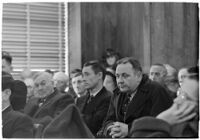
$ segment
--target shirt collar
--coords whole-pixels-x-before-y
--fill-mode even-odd
[[[2,112],[6,110],[11,106],[9,105],[3,109],[2,108]]]
[[[104,87],[100,88],[99,90],[92,94],[89,92],[91,94],[89,95],[95,97],[103,88]]]

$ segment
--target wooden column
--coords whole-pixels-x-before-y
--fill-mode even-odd
[[[68,6],[68,30],[69,52],[69,72],[70,72],[75,68],[81,68],[81,22],[80,7],[80,3],[69,3]]]
[[[151,58],[150,54],[151,50],[150,33],[150,3],[144,3],[144,11],[143,26],[143,40],[144,38],[143,42],[144,40],[143,47],[144,47],[143,49],[144,53],[143,51],[144,57],[144,64],[143,71],[146,73],[148,73],[150,68],[151,62]]]

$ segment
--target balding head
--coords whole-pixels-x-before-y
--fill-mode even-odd
[[[35,82],[34,86],[36,95],[37,96],[40,98],[46,97],[47,96],[53,93],[54,89],[52,76],[48,73],[46,72],[41,72],[37,74],[34,77],[34,84]]]
[[[65,73],[61,72],[57,72],[56,74],[55,72],[53,79],[54,81],[54,85],[59,92],[64,93],[66,88],[67,87],[69,83],[69,79],[67,75]]]
[[[160,83],[163,83],[165,78],[167,74],[167,71],[164,65],[162,64],[155,64],[153,65],[152,65],[150,69],[149,78],[154,81],[156,81]]]

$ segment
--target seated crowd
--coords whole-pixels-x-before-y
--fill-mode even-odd
[[[50,70],[46,70],[42,72],[33,72],[27,69],[21,73],[21,80],[15,80],[11,74],[12,70],[12,58],[9,53],[3,51],[2,56],[2,128],[3,138],[159,138],[198,138],[199,104],[199,66],[187,67],[182,68],[178,71],[168,64],[162,64],[158,63],[154,64],[150,67],[149,74],[144,73],[139,61],[131,57],[120,58],[120,55],[111,49],[107,49],[102,62],[102,60],[95,60],[87,62],[83,65],[82,69],[74,69],[68,76],[63,72],[54,72]]]

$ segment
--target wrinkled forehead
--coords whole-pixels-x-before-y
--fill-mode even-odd
[[[123,62],[122,64],[118,64],[116,70],[116,74],[128,73],[132,73],[136,71],[134,70],[132,65],[130,63],[126,63],[124,64]]]
[[[39,83],[44,82],[42,81],[48,82],[52,81],[52,79],[50,75],[51,74],[49,74],[44,73],[40,75],[36,78],[35,79],[34,83]]]
[[[164,72],[165,68],[161,66],[153,65],[152,67],[151,65],[150,72],[156,72],[160,73]]]
[[[94,73],[94,71],[92,67],[93,66],[85,66],[84,68],[83,66],[82,73]]]
[[[72,78],[72,82],[75,81],[80,81],[78,80],[82,81],[83,79],[82,75],[80,75]]]
[[[68,77],[64,74],[56,74],[58,75],[54,75],[53,80],[65,81],[66,83],[68,81]]]

